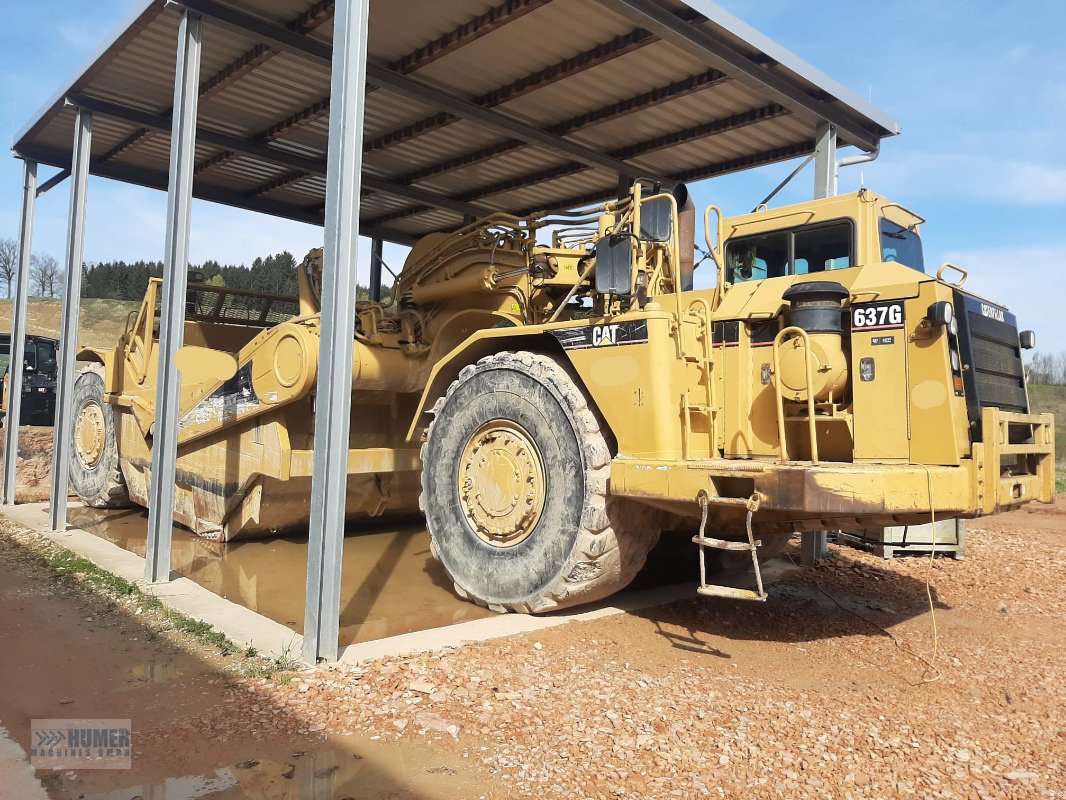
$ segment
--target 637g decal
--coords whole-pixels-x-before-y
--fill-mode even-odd
[[[851,324],[852,330],[875,331],[902,329],[905,322],[904,307],[903,301],[889,301],[891,302],[874,303],[855,305],[851,307]]]

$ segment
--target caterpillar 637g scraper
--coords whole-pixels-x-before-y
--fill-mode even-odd
[[[463,596],[501,610],[542,611],[600,599],[630,582],[663,531],[687,531],[712,556],[757,562],[797,531],[923,523],[931,518],[974,517],[1053,497],[1054,487],[1053,419],[1030,413],[1020,351],[1034,342],[1006,308],[966,291],[964,270],[951,265],[927,272],[916,215],[868,190],[725,219],[712,207],[705,213],[707,281],[694,261],[695,212],[684,188],[636,183],[627,197],[586,211],[518,218],[497,213],[449,234],[430,234],[410,252],[388,304],[360,303],[355,340],[348,510],[352,517],[423,511],[439,558]],[[307,525],[319,328],[320,253],[312,253],[301,266],[298,299],[196,284],[190,287],[182,371],[176,520],[204,536],[228,541]],[[140,310],[113,351],[82,350],[76,393],[72,483],[86,505],[146,504],[154,418],[159,282],[152,282]],[[751,592],[704,584],[703,594],[764,598],[760,582]]]

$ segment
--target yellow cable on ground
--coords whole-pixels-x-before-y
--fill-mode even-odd
[[[925,657],[903,644],[885,627],[854,610],[847,607],[822,587],[818,580],[814,579],[815,587],[842,610],[878,629],[892,640],[895,646],[901,651],[926,665],[920,683],[933,683],[944,677],[935,664],[939,651],[939,634],[931,588],[932,574],[935,556],[935,546],[936,536],[935,525],[936,519],[931,468],[924,464],[918,464],[926,470],[929,501],[931,512],[931,550],[926,575],[925,585],[933,632],[933,652],[929,658]],[[791,554],[787,554],[790,561],[797,566]]]
[[[922,683],[931,683],[941,679],[942,675],[935,665],[939,650],[939,636],[934,603],[931,590],[932,573],[934,566],[936,537],[937,533],[935,528],[936,518],[932,472],[928,465],[920,464],[926,472],[931,519],[931,544],[929,562],[927,568],[925,585],[930,612],[933,635],[933,650],[930,659],[915,655],[927,665],[922,677]]]

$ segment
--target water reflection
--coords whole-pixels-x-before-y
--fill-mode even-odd
[[[342,798],[365,800],[423,800],[479,797],[485,788],[477,780],[459,775],[463,765],[452,764],[453,758],[404,744],[365,746],[357,754],[342,748],[326,748],[307,753],[297,752],[287,758],[251,760],[218,768],[202,774],[169,777],[152,784],[140,784],[83,796],[85,800],[191,800],[198,798],[229,800],[252,798],[264,800],[332,800]]]
[[[340,640],[342,645],[446,625],[493,614],[455,596],[441,566],[429,556],[429,534],[419,521],[348,530],[344,543]],[[207,541],[176,525],[173,534],[172,570],[219,595],[288,626],[302,633],[306,574],[307,537],[289,537],[222,543]],[[69,524],[96,534],[142,557],[145,551],[147,515],[142,509],[69,509]]]

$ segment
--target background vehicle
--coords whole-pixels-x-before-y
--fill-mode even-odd
[[[56,396],[58,339],[27,334],[26,338],[20,425],[50,426],[54,425]],[[8,371],[10,356],[10,334],[0,334],[0,373],[2,377],[2,416],[6,419],[8,403]]]
[[[918,216],[868,190],[725,219],[712,206],[704,216],[708,265],[697,268],[692,240],[696,214],[683,185],[665,190],[637,182],[626,198],[584,211],[520,218],[497,213],[450,234],[427,235],[411,252],[392,292],[394,304],[360,303],[355,341],[348,512],[352,517],[424,510],[434,549],[462,596],[500,610],[541,611],[600,599],[630,582],[663,531],[693,533],[712,569],[747,562],[779,551],[793,531],[924,523],[931,517],[971,517],[1053,497],[1053,418],[1030,414],[1020,351],[1034,342],[1005,308],[965,292],[961,267],[925,272]],[[307,522],[319,329],[320,252],[301,265],[299,299],[200,285],[191,286],[182,374],[176,520],[205,536],[224,540],[300,527]],[[113,351],[81,351],[86,367],[76,386],[72,483],[87,505],[147,504],[157,353],[159,282],[151,283],[141,310]],[[701,593],[762,599],[765,593],[714,586],[703,576]]]

